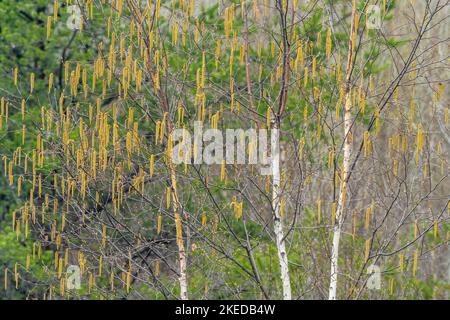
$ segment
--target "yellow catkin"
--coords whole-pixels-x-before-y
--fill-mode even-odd
[[[365,241],[365,262],[367,262],[369,258],[370,253],[371,239],[372,238],[370,238]]]
[[[149,171],[150,177],[153,177],[154,173],[154,169],[155,155],[152,154],[150,157],[150,162],[149,160],[150,165],[150,169]]]
[[[53,81],[54,77],[53,73],[50,73],[49,78],[48,89],[48,93],[50,93],[52,89],[53,85]]]
[[[58,267],[58,278],[60,279],[62,275],[63,266],[63,262],[62,258],[59,258]]]
[[[417,272],[418,262],[418,253],[417,249],[414,253],[413,262],[413,276],[415,277]]]
[[[365,229],[367,230],[369,229],[371,214],[371,209],[369,206],[366,210],[365,221]]]
[[[171,204],[171,189],[172,188],[168,187],[166,189],[166,208],[169,209]]]
[[[221,169],[221,178],[220,176],[221,181],[224,181],[226,177],[226,172],[225,168],[226,170],[225,160],[222,160]]]
[[[178,108],[177,119],[177,126],[181,126],[183,124],[184,118],[184,112],[185,112],[183,107],[181,104]]]
[[[14,274],[15,284],[15,288],[18,289],[19,285],[19,275],[18,268],[18,264],[16,261],[14,268]]]
[[[334,162],[334,151],[332,150],[330,150],[328,154],[328,161],[327,165],[330,170],[333,166]]]
[[[66,268],[69,262],[69,250],[67,247],[64,254],[64,265]],[[33,248],[34,250],[34,247]]]
[[[421,152],[422,154],[424,143],[424,133],[422,127],[419,125],[417,132],[416,143],[416,162],[417,164],[419,159]]]
[[[337,206],[336,202],[333,202],[331,208],[331,222],[333,226],[335,224],[336,212],[336,204]]]
[[[17,184],[17,193],[20,198],[21,192],[22,176],[19,176]]]
[[[239,202],[233,201],[235,217],[238,221],[242,216],[243,208],[243,202]]]
[[[14,86],[17,86],[18,82],[18,68],[16,68],[18,67],[14,68],[13,74],[14,80]]]
[[[52,18],[53,17],[49,16],[47,18],[47,31],[46,35],[47,39],[49,39],[51,34],[51,24]]]
[[[331,37],[331,30],[332,29],[328,28],[326,40],[326,52],[327,60],[329,60],[331,55],[331,49],[332,44]]]
[[[305,67],[304,72],[304,84],[303,82],[304,87],[306,87],[308,83],[308,76],[309,74],[308,67]]]
[[[206,225],[207,221],[207,215],[204,213],[203,212],[201,219],[201,225],[204,227]]]
[[[445,87],[443,83],[439,83],[438,88],[438,92],[437,92],[439,100],[440,99],[442,98],[444,93]]]
[[[340,117],[340,111],[342,102],[344,95],[344,91],[342,88],[340,91],[340,95],[338,101],[336,105],[335,115],[336,119],[339,119]]]
[[[379,134],[381,126],[380,121],[380,113],[378,109],[375,112],[375,131],[377,135]]]
[[[21,113],[22,121],[24,121],[25,113],[25,99],[22,98],[21,103]]]
[[[402,272],[403,274],[404,268],[404,256],[405,255],[401,254],[399,256],[399,266],[400,272]]]
[[[26,144],[25,143],[26,133],[26,127],[24,123],[22,126],[22,145]]]
[[[406,152],[408,148],[406,135],[402,135],[402,152],[405,153],[406,153]]]
[[[8,288],[8,268],[5,268],[4,271],[4,286],[5,292]]]
[[[30,94],[33,93],[34,89],[35,81],[35,74],[33,73],[31,73],[30,78]]]
[[[58,10],[59,6],[58,4],[58,0],[54,0],[53,16],[53,17],[55,21],[56,23],[58,19]]]
[[[316,73],[317,65],[317,61],[316,57],[314,57],[312,62],[311,73],[311,77],[312,81],[315,81],[316,79]]]
[[[162,216],[160,213],[157,218],[157,234],[159,235],[161,233],[162,227]]]
[[[305,143],[305,141],[304,137],[302,137],[299,142],[299,159],[302,160],[303,160],[303,151]]]
[[[159,142],[159,138],[161,123],[159,120],[156,122],[155,129],[155,143],[157,146]]]

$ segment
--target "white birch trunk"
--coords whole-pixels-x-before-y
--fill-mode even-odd
[[[352,126],[351,103],[351,75],[353,67],[353,54],[356,38],[356,1],[354,0],[353,2],[351,22],[351,30],[348,45],[348,54],[346,70],[345,96],[344,115],[344,135],[343,158],[343,172],[341,176],[342,178],[338,202],[338,206],[336,212],[336,220],[333,229],[333,239],[331,255],[331,262],[329,294],[329,300],[335,300],[336,298],[338,269],[339,247],[340,238],[344,217],[344,212],[347,188],[351,166],[352,144],[352,134],[351,130]]]
[[[176,171],[171,156],[173,151],[171,149],[168,153],[169,155],[168,164],[170,172],[173,204],[173,209],[175,220],[179,219],[179,223],[176,223],[177,240],[177,244],[179,256],[179,263],[180,271],[179,269],[180,299],[183,300],[188,300],[187,281],[187,261],[185,248],[184,243],[182,236],[182,227],[180,211],[181,207],[178,196],[177,189]],[[169,129],[172,133],[172,127],[169,121]]]
[[[272,195],[272,206],[274,211],[273,215],[274,223],[274,231],[275,235],[281,274],[283,293],[283,300],[291,300],[292,297],[288,264],[288,259],[285,244],[283,225],[281,214],[281,190],[280,167],[280,145],[279,147],[280,140],[278,127],[274,127],[271,131],[271,148],[272,152],[271,157],[272,179],[272,186],[273,190]]]
[[[352,127],[351,108],[351,98],[348,92],[345,99],[344,127],[345,134],[343,168],[344,172],[343,176],[344,178],[341,185],[338,202],[338,206],[336,212],[336,223],[333,228],[333,239],[331,255],[331,268],[330,277],[329,300],[335,300],[336,298],[337,282],[338,268],[339,246],[340,236],[343,223],[343,211],[345,203],[348,175],[350,171],[351,162],[352,144],[351,125]]]

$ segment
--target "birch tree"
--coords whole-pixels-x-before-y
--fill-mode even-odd
[[[342,177],[336,213],[336,224],[333,231],[333,238],[331,256],[331,270],[330,275],[329,298],[331,300],[335,300],[336,296],[338,269],[339,245],[340,238],[344,216],[344,212],[348,180],[350,176],[353,138],[352,133],[353,120],[352,113],[352,103],[350,93],[352,89],[351,78],[353,69],[355,44],[357,34],[356,25],[357,13],[356,0],[354,0],[352,5],[351,14],[351,25],[349,35],[347,64],[346,69],[346,77],[344,86],[344,122],[343,163],[341,176]]]

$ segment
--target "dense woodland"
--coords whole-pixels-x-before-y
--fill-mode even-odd
[[[444,0],[80,0],[2,0],[0,4],[0,299],[449,299],[450,289],[450,125],[449,121],[450,93],[450,1]],[[197,122],[205,129],[267,129],[270,145],[280,149],[277,157],[271,148],[270,174],[262,174],[259,163],[194,163],[195,146],[182,150],[187,163],[174,162],[175,130],[183,128],[192,132]],[[243,156],[247,161],[258,148],[248,140]],[[73,268],[80,271],[80,287],[70,287]],[[205,148],[209,141],[199,141]]]

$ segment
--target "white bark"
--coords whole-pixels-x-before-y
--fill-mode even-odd
[[[350,171],[351,162],[352,144],[351,125],[352,127],[351,110],[351,100],[350,95],[348,92],[346,95],[344,119],[344,127],[345,135],[343,167],[344,173],[344,179],[341,184],[341,189],[339,195],[338,206],[336,212],[336,223],[333,228],[333,240],[331,256],[330,286],[329,289],[329,300],[335,300],[336,298],[337,282],[338,268],[339,246],[340,236],[343,223],[343,211],[345,203],[348,175]]]
[[[179,201],[177,190],[177,184],[176,173],[172,158],[171,157],[173,151],[172,150],[167,154],[169,154],[168,165],[170,173],[173,204],[173,210],[176,222],[177,220],[177,215],[180,223],[176,223],[177,241],[178,250],[179,256],[179,266],[180,268],[179,273],[180,295],[180,300],[188,300],[187,281],[187,261],[185,248],[184,243],[182,236],[182,225],[181,218],[182,218],[180,213],[181,205]],[[170,122],[168,122],[169,126],[169,129],[172,135],[172,127]]]
[[[180,286],[180,296],[181,300],[188,300],[187,285],[186,264],[186,258],[184,246],[182,243],[180,246],[179,244],[179,254],[180,274],[179,280]]]
[[[289,273],[287,252],[286,252],[282,218],[281,215],[281,192],[280,165],[280,148],[279,144],[280,140],[278,127],[274,127],[271,131],[271,149],[272,153],[271,155],[272,179],[272,186],[273,190],[272,195],[272,201],[274,225],[274,229],[280,267],[283,292],[283,300],[291,300],[292,297],[291,292],[290,278]]]
[[[348,45],[348,53],[346,71],[345,95],[344,116],[344,135],[343,158],[343,171],[341,185],[338,202],[338,207],[336,211],[336,220],[333,229],[333,241],[331,255],[330,286],[329,287],[329,300],[335,300],[336,298],[338,269],[339,247],[340,236],[344,218],[344,212],[347,189],[348,182],[351,166],[352,144],[352,134],[351,130],[352,126],[351,103],[351,77],[353,66],[353,54],[355,43],[352,42],[356,40],[356,14],[356,1],[354,0],[352,9],[351,28]]]
[[[331,262],[330,280],[329,293],[329,300],[336,300],[337,283],[338,263],[338,258],[339,244],[341,229],[337,224],[334,228],[333,241],[332,247]]]

